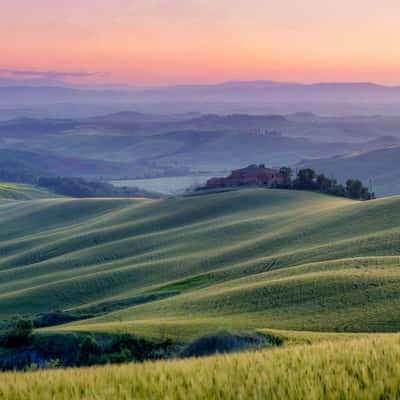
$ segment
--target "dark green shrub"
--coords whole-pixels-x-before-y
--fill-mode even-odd
[[[35,335],[33,345],[35,349],[49,359],[59,359],[62,364],[68,366],[72,366],[76,365],[80,356],[80,349],[83,339],[82,335],[76,334],[41,334],[39,335]]]
[[[109,362],[112,363],[123,363],[135,361],[135,359],[131,351],[127,348],[122,348],[119,352],[113,353],[109,355]]]
[[[100,346],[97,342],[95,336],[86,336],[80,345],[79,360],[79,365],[91,365],[96,364],[102,352],[102,348]]]
[[[59,325],[80,320],[92,317],[92,315],[77,315],[61,311],[54,311],[51,312],[40,314],[35,318],[33,322],[35,327],[38,328],[53,326]]]
[[[184,357],[198,357],[210,355],[218,353],[226,353],[254,349],[266,346],[278,345],[282,344],[282,340],[271,335],[264,335],[252,333],[234,334],[227,332],[219,332],[219,333],[207,335],[194,340],[185,348],[181,354]]]
[[[148,358],[148,354],[157,346],[152,342],[139,337],[123,334],[125,335],[119,335],[113,338],[110,351],[112,353],[119,353],[127,348],[129,350],[133,358],[137,360],[142,361]]]
[[[7,348],[19,347],[28,345],[32,343],[33,335],[33,324],[31,320],[27,318],[19,318],[15,323],[9,330],[4,333],[0,339],[0,345]]]

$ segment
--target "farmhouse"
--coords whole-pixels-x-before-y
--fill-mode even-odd
[[[284,176],[277,170],[266,168],[264,164],[259,165],[250,165],[246,168],[235,170],[227,177],[223,178],[213,178],[207,181],[206,187],[210,189],[215,188],[245,186],[245,185],[252,186],[271,186],[284,183]]]

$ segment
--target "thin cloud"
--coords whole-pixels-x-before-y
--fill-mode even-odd
[[[107,73],[101,72],[75,72],[53,71],[45,71],[31,70],[9,69],[0,69],[0,75],[6,75],[16,78],[21,77],[33,79],[56,79],[60,80],[72,78],[86,78],[100,76],[106,77]]]

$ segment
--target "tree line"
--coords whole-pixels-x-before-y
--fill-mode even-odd
[[[336,179],[327,178],[324,174],[318,174],[311,168],[300,169],[295,177],[293,177],[293,170],[288,167],[282,167],[279,172],[283,177],[284,183],[276,186],[280,188],[299,190],[316,191],[336,196],[360,200],[370,200],[375,198],[375,194],[365,187],[361,181],[357,179],[348,179],[345,184],[338,183]]]

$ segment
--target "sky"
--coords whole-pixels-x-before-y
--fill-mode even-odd
[[[235,80],[251,80],[268,79],[282,81],[313,82],[330,81],[370,81],[391,85],[400,85],[400,47],[398,43],[400,36],[400,0],[67,0],[0,0],[0,77],[11,77],[17,79],[50,79],[79,84],[100,84],[161,85],[192,83],[211,83]]]

